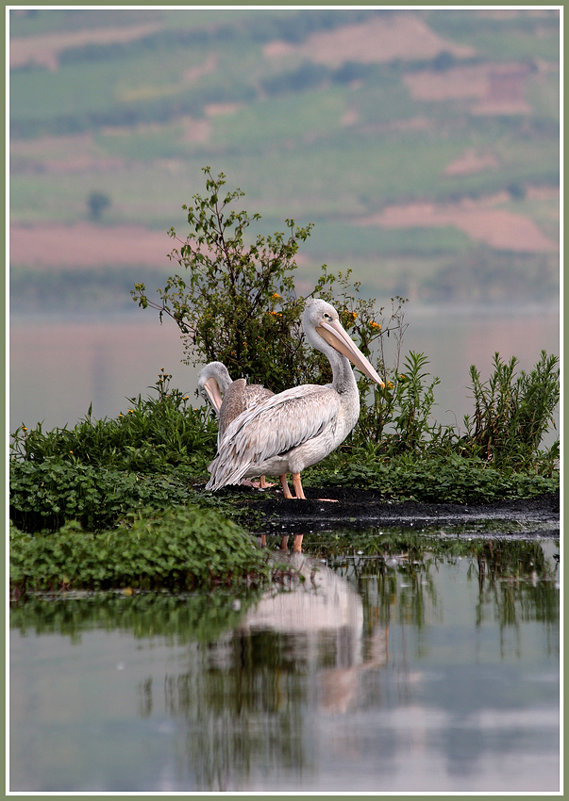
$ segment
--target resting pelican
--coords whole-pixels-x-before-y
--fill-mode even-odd
[[[198,377],[198,389],[200,393],[210,404],[219,418],[218,431],[218,446],[229,424],[242,412],[274,394],[272,391],[258,384],[248,385],[245,379],[241,378],[233,381],[226,366],[221,361],[214,361],[207,364],[201,371]],[[262,489],[268,487],[265,477],[261,474],[259,484]]]
[[[369,361],[350,338],[340,323],[338,314],[334,307],[319,298],[307,301],[302,321],[306,338],[312,346],[326,355],[332,365],[333,383],[325,385],[301,385],[274,395],[242,413],[229,425],[218,444],[218,454],[209,467],[211,476],[206,486],[206,490],[216,490],[228,484],[235,484],[245,477],[262,474],[279,475],[284,497],[294,498],[286,481],[286,473],[291,472],[296,498],[305,499],[300,476],[301,470],[320,461],[341,444],[358,420],[360,408],[359,394],[355,378],[348,359],[362,372],[382,387],[384,383]]]
[[[212,361],[205,366],[200,372],[198,378],[198,389],[203,398],[208,401],[217,416],[219,417],[224,395],[232,383],[232,380],[226,366],[222,362],[216,361]]]

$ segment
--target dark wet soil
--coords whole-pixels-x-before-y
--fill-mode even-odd
[[[269,533],[305,533],[342,528],[375,528],[400,527],[441,531],[446,528],[468,532],[468,528],[498,532],[502,535],[514,535],[559,537],[559,494],[546,494],[530,498],[479,504],[425,503],[412,501],[398,502],[385,500],[379,491],[344,487],[305,488],[306,501],[285,500],[279,490],[272,488],[263,491],[240,486],[231,488],[231,495],[237,494],[243,498],[243,505],[251,510],[251,527],[253,531]]]

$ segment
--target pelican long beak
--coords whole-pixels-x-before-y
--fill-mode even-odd
[[[218,414],[222,404],[222,398],[217,381],[213,378],[208,378],[205,382],[203,386],[216,410]]]
[[[319,335],[330,345],[349,359],[352,363],[357,368],[382,388],[386,385],[367,358],[356,345],[346,332],[339,322],[323,322],[315,328]]]

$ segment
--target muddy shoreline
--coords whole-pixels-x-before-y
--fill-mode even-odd
[[[226,493],[239,494],[243,500],[239,504],[251,511],[250,520],[251,529],[254,533],[283,534],[315,532],[343,528],[359,529],[404,527],[443,533],[470,535],[477,532],[486,536],[533,536],[560,537],[560,512],[558,493],[545,494],[530,498],[478,504],[430,503],[411,501],[397,502],[384,500],[379,491],[343,487],[305,488],[306,501],[286,501],[278,489],[272,488],[263,491],[245,487],[232,487],[220,492],[220,496]]]

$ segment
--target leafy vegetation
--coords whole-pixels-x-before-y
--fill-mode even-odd
[[[162,512],[152,511],[137,515],[111,529],[95,533],[83,530],[79,523],[72,520],[47,537],[40,537],[25,533],[12,526],[10,534],[10,571],[12,587],[19,593],[34,591],[79,588],[101,589],[110,588],[189,590],[219,585],[262,584],[269,580],[271,573],[266,554],[257,548],[247,532],[217,512],[189,505],[176,507]]]
[[[37,464],[53,457],[63,458],[68,465],[83,464],[95,467],[104,467],[133,472],[156,472],[185,465],[199,474],[205,467],[204,454],[215,447],[217,427],[205,408],[193,408],[189,396],[170,386],[171,376],[162,369],[159,373],[154,388],[155,396],[130,398],[128,409],[120,413],[118,418],[98,420],[92,418],[91,410],[73,429],[59,428],[44,433],[40,422],[32,431],[22,425],[13,436],[12,456]]]
[[[309,468],[303,476],[305,486],[356,486],[376,489],[385,500],[410,500],[435,503],[447,502],[456,503],[486,503],[517,498],[531,497],[559,490],[558,474],[547,476],[512,469],[500,470],[490,467],[483,460],[463,457],[452,453],[421,458],[405,455],[384,460],[371,460],[363,450],[354,449],[350,452],[351,462],[345,456],[329,457],[321,466]]]
[[[487,382],[482,382],[479,371],[472,365],[470,370],[475,408],[474,414],[465,420],[467,430],[466,439],[471,448],[487,459],[492,459],[498,466],[512,462],[521,466],[533,463],[543,435],[551,424],[553,412],[559,401],[559,378],[558,359],[542,351],[540,360],[529,374],[523,371],[516,377],[517,359],[513,356],[507,364],[496,353],[493,361],[494,371]]]
[[[145,284],[138,283],[132,297],[143,308],[153,307],[173,317],[183,334],[187,354],[194,362],[218,360],[224,362],[231,373],[241,372],[280,391],[291,383],[302,383],[319,359],[302,350],[299,319],[304,301],[296,297],[293,275],[296,265],[294,258],[299,248],[299,241],[306,241],[311,227],[298,228],[292,219],[286,220],[288,235],[282,232],[266,236],[259,234],[250,246],[245,239],[250,225],[261,218],[257,213],[251,216],[244,210],[234,211],[229,205],[244,195],[239,189],[230,192],[224,191],[225,175],[212,176],[210,167],[204,167],[207,196],[194,195],[194,204],[187,207],[188,235],[170,255],[183,272],[169,277],[164,288],[158,291],[162,303],[155,303],[147,297]],[[177,236],[173,227],[170,235]]]

